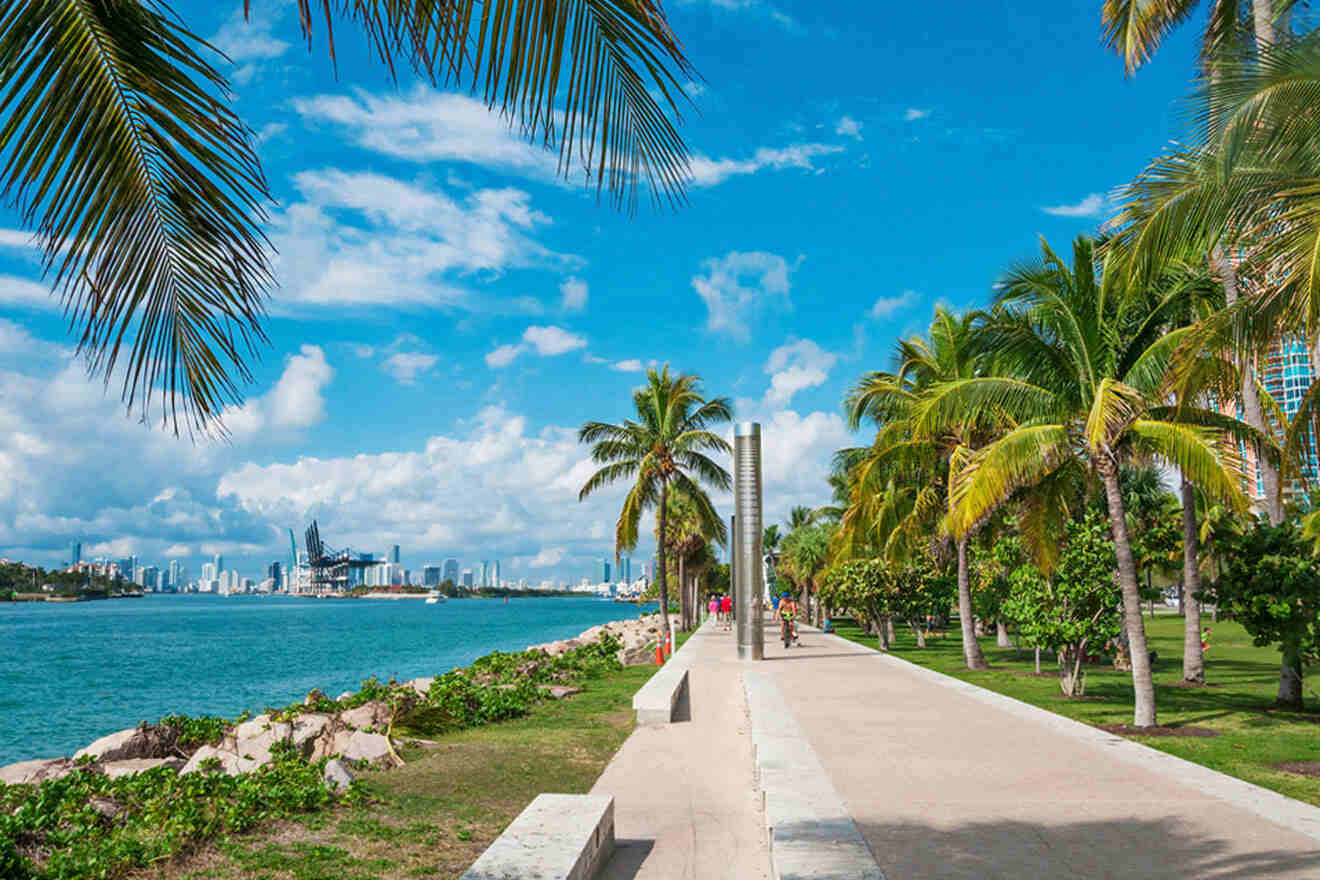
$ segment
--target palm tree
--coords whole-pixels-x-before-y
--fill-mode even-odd
[[[271,196],[255,150],[252,133],[231,109],[229,83],[213,64],[218,53],[183,24],[166,0],[0,0],[1,187],[43,249],[43,261],[91,371],[108,382],[122,366],[122,397],[128,408],[174,428],[207,430],[251,377],[247,364],[265,342],[263,322],[267,293],[274,282],[263,222]],[[325,44],[335,58],[334,23],[351,21],[391,71],[406,64],[431,83],[469,87],[532,140],[558,148],[562,174],[580,173],[617,204],[635,207],[638,183],[645,182],[656,200],[681,201],[688,176],[687,148],[677,130],[678,105],[691,70],[656,0],[352,0],[298,0],[302,33],[310,46],[318,28],[311,8],[324,8]]]
[[[731,488],[731,475],[705,453],[732,454],[729,444],[709,428],[732,420],[731,405],[727,398],[703,399],[700,378],[689,374],[672,375],[667,363],[661,370],[648,369],[646,383],[632,394],[636,418],[617,424],[587,421],[579,431],[579,442],[592,444],[591,459],[602,466],[580,489],[579,500],[621,480],[633,480],[616,523],[615,555],[636,549],[641,515],[650,508],[656,511],[658,535],[666,535],[669,491],[679,491],[690,500],[707,534],[721,534],[722,523],[701,483],[722,491]],[[665,541],[657,543],[657,570],[663,637],[670,637]]]
[[[1171,313],[1186,308],[1186,298],[1200,295],[1198,287],[1175,283],[1170,289],[1121,288],[1122,273],[1097,266],[1093,243],[1085,237],[1077,239],[1070,268],[1042,241],[1043,262],[1012,269],[1001,282],[996,309],[985,331],[998,350],[996,374],[948,381],[933,387],[918,406],[917,421],[930,428],[983,413],[1010,416],[1014,425],[995,440],[955,462],[951,477],[949,527],[954,536],[963,536],[1009,497],[1032,489],[1067,467],[1080,467],[1102,485],[1116,552],[1135,694],[1134,725],[1144,727],[1156,724],[1155,701],[1137,578],[1119,472],[1122,463],[1159,461],[1176,466],[1207,493],[1239,509],[1245,506],[1235,437],[1252,435],[1249,428],[1214,411],[1168,405],[1168,362],[1187,330],[1165,331]]]
[[[697,617],[695,581],[688,563],[708,558],[710,554],[708,548],[711,542],[724,546],[727,542],[727,528],[722,518],[716,518],[713,522],[702,518],[698,503],[680,491],[673,491],[667,499],[666,527],[663,535],[657,530],[657,545],[663,543],[668,554],[677,560],[677,583],[680,593],[680,628],[686,632],[695,626]]]
[[[1127,72],[1131,74],[1151,57],[1168,34],[1189,18],[1198,5],[1198,0],[1104,0],[1101,16],[1108,46],[1123,58]],[[1242,20],[1250,10],[1253,35],[1258,46],[1269,46],[1276,42],[1277,28],[1296,0],[1280,0],[1277,6],[1273,0],[1214,0],[1201,44],[1202,65],[1211,65],[1236,44]]]
[[[852,515],[845,511],[841,531],[844,541],[857,541],[859,524],[892,521],[893,528],[886,537],[872,534],[892,552],[907,553],[909,548],[901,547],[923,532],[930,537],[939,533],[947,499],[949,466],[984,439],[983,424],[950,419],[934,431],[919,430],[912,418],[915,405],[930,388],[940,383],[975,377],[985,360],[977,335],[982,315],[976,311],[958,315],[938,306],[926,338],[916,337],[899,341],[895,357],[898,366],[894,372],[872,372],[861,377],[844,402],[851,429],[868,420],[877,424],[877,438],[869,451],[854,453]],[[965,664],[972,670],[988,666],[976,636],[969,567],[970,532],[956,537],[959,609]]]
[[[830,560],[830,541],[832,529],[828,525],[808,522],[800,525],[784,539],[782,563],[788,575],[800,592],[799,599],[804,609],[811,610],[810,598],[816,593]],[[817,603],[812,620],[817,622],[819,615],[819,604]]]

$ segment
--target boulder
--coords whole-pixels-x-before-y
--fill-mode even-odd
[[[272,721],[268,715],[263,714],[239,725],[233,731],[233,750],[244,763],[239,772],[249,772],[272,761],[271,749],[277,743],[290,741],[293,727],[290,723]]]
[[[326,698],[324,693],[315,687],[313,690],[308,693],[303,702],[303,706],[311,706],[321,700]]]
[[[328,784],[331,789],[337,792],[344,792],[355,779],[354,774],[345,762],[339,759],[331,759],[325,766],[323,774],[324,781]]]
[[[36,784],[44,781],[62,778],[76,769],[74,763],[67,757],[31,760],[0,767],[0,783],[7,785]]]
[[[429,693],[430,688],[434,680],[434,678],[420,677],[405,682],[405,686],[413,689],[420,697],[425,698]]]
[[[180,775],[185,775],[202,770],[202,762],[210,758],[215,758],[219,760],[219,771],[233,777],[256,768],[245,766],[251,763],[241,759],[237,753],[211,745],[207,745],[198,749],[180,771]]]
[[[153,758],[163,758],[173,753],[173,736],[161,729],[150,725],[142,725],[135,728],[123,730],[100,738],[74,753],[74,760],[89,756],[101,762],[109,762],[132,759]]]
[[[616,657],[623,666],[635,666],[648,664],[654,662],[654,649],[648,644],[638,644],[622,648],[616,653]]]
[[[350,691],[345,691],[336,697],[336,702],[343,702],[351,698],[354,694]]]
[[[391,716],[391,708],[382,701],[371,701],[341,713],[339,718],[346,724],[355,728],[375,727],[382,730],[389,724]]]
[[[289,742],[304,757],[311,758],[317,747],[317,743],[326,737],[333,727],[333,716],[322,713],[306,713],[298,716],[293,722]]]
[[[106,819],[113,820],[123,812],[125,808],[116,801],[110,798],[94,796],[89,799],[89,806]]]
[[[108,777],[112,779],[136,774],[159,767],[169,767],[177,771],[185,766],[185,761],[177,757],[167,758],[137,758],[99,763],[98,768]]]
[[[551,686],[544,686],[540,689],[551,698],[556,700],[561,699],[567,696],[583,692],[583,688],[558,685]]]
[[[388,740],[384,735],[358,730],[349,731],[345,730],[336,734],[334,741],[334,752],[342,756],[345,760],[355,762],[364,762],[369,765],[387,764],[392,762]]]

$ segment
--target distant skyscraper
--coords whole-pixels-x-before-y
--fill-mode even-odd
[[[159,569],[154,566],[148,566],[143,569],[143,581],[142,585],[144,590],[156,592],[160,591]]]
[[[459,568],[457,558],[447,558],[444,563],[442,576],[442,580],[446,580],[450,581],[456,585],[459,583]]]
[[[180,564],[178,560],[171,560],[169,567],[169,587],[177,592],[180,585]]]
[[[441,580],[441,574],[442,570],[440,566],[432,565],[428,565],[423,567],[422,576],[422,586],[435,587],[440,586]]]
[[[273,583],[272,589],[277,590],[281,588],[282,580],[282,565],[281,561],[277,560],[271,562],[267,570],[267,577],[271,579]]]
[[[213,565],[218,578],[219,573],[224,571],[223,556],[220,554],[215,554],[213,558]]]
[[[400,563],[400,545],[393,544],[389,556],[389,562],[396,564]]]
[[[501,586],[501,581],[500,564],[499,560],[495,560],[493,563],[492,584],[490,585],[497,587]]]
[[[218,575],[214,562],[207,562],[202,565],[201,574],[202,581],[209,582],[217,579]]]
[[[470,589],[474,586],[472,569],[464,569],[462,573],[462,585]]]
[[[490,568],[490,563],[486,560],[480,561],[479,579],[478,584],[483,587],[487,587],[490,586],[489,580]]]
[[[70,565],[78,565],[81,561],[81,542],[73,542],[71,545],[71,554]]]
[[[632,579],[631,576],[631,559],[628,555],[621,558],[621,571],[620,569],[621,580],[626,583],[630,583]]]
[[[603,557],[598,560],[598,583],[610,583],[610,563]]]

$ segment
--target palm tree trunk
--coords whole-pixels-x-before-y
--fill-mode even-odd
[[[690,613],[685,566],[685,556],[681,549],[678,553],[678,573],[677,582],[679,591],[680,607],[680,630],[685,632],[690,629]]]
[[[656,572],[659,590],[661,625],[661,637],[663,646],[669,644],[671,637],[668,603],[666,556],[665,550],[667,533],[667,482],[662,478],[658,513],[659,539],[657,543],[657,561]]]
[[[1127,528],[1116,463],[1107,460],[1098,467],[1105,489],[1112,535],[1114,539],[1134,688],[1134,727],[1149,727],[1156,725],[1156,710],[1152,676],[1143,619],[1141,613],[1139,587]]]
[[[1272,525],[1279,525],[1283,519],[1280,473],[1274,463],[1266,460],[1257,444],[1253,456],[1260,471],[1265,511]],[[1253,428],[1264,433],[1268,432],[1257,390],[1253,355],[1248,354],[1243,360],[1240,393],[1244,421]],[[1226,302],[1230,307],[1239,299],[1237,269],[1224,254],[1222,248],[1216,247],[1211,255],[1212,267],[1220,274],[1224,286]],[[1268,43],[1273,41],[1273,32],[1271,26]],[[1259,10],[1259,5],[1253,4]]]
[[[1181,482],[1181,489],[1184,550],[1183,582],[1184,638],[1183,665],[1183,681],[1202,685],[1204,681],[1204,660],[1202,648],[1200,604],[1195,595],[1200,589],[1198,536],[1199,532],[1195,507],[1195,493],[1193,485],[1185,477]]]
[[[1253,22],[1257,48],[1274,44],[1276,40],[1276,36],[1273,5],[1272,0],[1252,0]]]
[[[988,666],[976,637],[970,586],[968,563],[968,537],[964,536],[957,543],[958,573],[957,571],[959,611],[965,662],[968,669],[984,669]]]
[[[997,637],[997,647],[1006,648],[1012,647],[1012,642],[1010,638],[1007,626],[1003,621],[996,621]]]

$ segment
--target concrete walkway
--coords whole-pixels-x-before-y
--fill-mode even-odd
[[[743,664],[738,661],[732,635],[707,625],[692,635],[681,651],[690,666],[687,703],[679,717],[685,719],[666,725],[639,727],[628,738],[592,789],[592,793],[614,795],[617,853],[601,876],[610,880],[685,880],[689,878],[732,878],[758,880],[769,877],[769,862],[753,775],[751,743],[741,675]]]
[[[737,660],[733,634],[703,628],[691,640],[689,721],[635,730],[592,790],[614,795],[619,852],[602,876],[609,878],[759,878],[771,876],[765,825],[751,747],[743,671],[754,670],[757,686],[776,689],[760,711],[789,712],[803,755],[819,763],[887,880],[942,878],[1198,878],[1320,879],[1320,811],[1201,768],[829,635],[804,630],[801,647],[785,650],[767,625],[765,662],[746,665]]]
[[[1205,772],[1217,794],[1183,783],[1176,771],[1191,766],[1179,761],[1146,760],[1146,749],[1007,700],[833,636],[804,630],[801,646],[785,650],[767,630],[765,663],[775,680],[888,880],[931,878],[1081,877],[1092,878],[1320,878],[1320,840],[1296,829],[1320,830],[1313,822],[1320,811],[1279,798],[1246,803],[1253,787]]]

